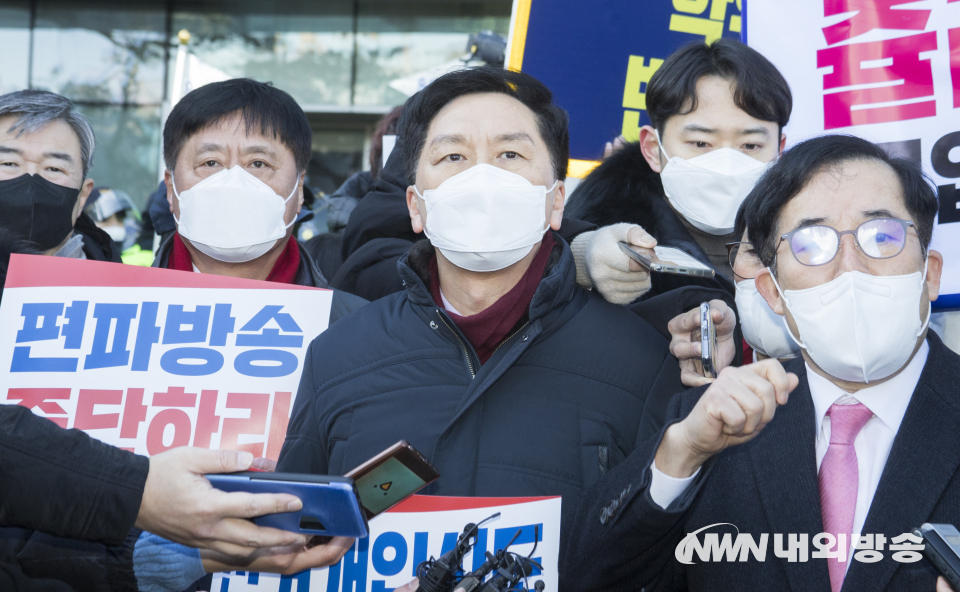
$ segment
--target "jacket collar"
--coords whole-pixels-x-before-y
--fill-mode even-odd
[[[91,218],[85,213],[81,213],[74,226],[74,232],[82,236],[83,240],[84,251],[88,259],[103,261],[121,262],[120,254],[114,247],[113,242],[109,235],[97,226]]]
[[[567,243],[558,235],[554,233],[555,244],[542,279],[531,301],[528,318],[531,322],[546,317],[553,311],[561,307],[572,299],[576,288],[576,272],[572,253]],[[435,308],[435,304],[428,288],[429,279],[429,262],[436,250],[426,239],[418,242],[399,260],[397,265],[399,273],[406,289],[407,297],[411,302],[420,306]]]

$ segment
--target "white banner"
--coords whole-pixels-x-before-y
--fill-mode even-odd
[[[943,253],[945,263],[941,280],[941,298],[933,305],[940,308],[960,308],[960,0],[927,0],[916,2],[889,0],[817,0],[794,2],[779,0],[747,0],[747,43],[773,62],[789,82],[793,96],[793,112],[786,130],[788,145],[825,133],[853,134],[883,145],[891,152],[919,162],[936,183],[940,201],[939,223],[935,230],[933,248]]]
[[[428,496],[415,496],[371,521],[369,537],[359,540],[338,565],[288,576],[242,572],[215,575],[210,592],[386,592],[410,582],[416,575],[417,565],[431,557],[438,558],[452,547],[467,523],[478,523],[497,512],[501,513],[500,517],[481,525],[476,546],[464,559],[463,566],[467,572],[476,569],[486,560],[484,554],[504,547],[520,529],[520,534],[509,550],[525,556],[533,552],[532,558],[543,566],[543,572],[531,575],[528,580],[531,591],[536,580],[543,580],[546,592],[557,592],[561,498],[451,498]]]
[[[0,403],[20,404],[66,428],[77,428],[107,443],[149,456],[177,446],[246,450],[276,460],[282,445],[309,343],[328,326],[332,291],[193,273],[50,257],[13,255],[0,312]]]

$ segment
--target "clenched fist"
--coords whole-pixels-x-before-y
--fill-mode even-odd
[[[686,418],[668,428],[657,452],[655,462],[659,471],[676,478],[687,478],[711,457],[729,447],[744,443],[755,437],[773,418],[777,407],[787,403],[789,393],[798,385],[798,378],[795,374],[786,372],[778,360],[767,360],[739,368],[729,367],[724,369],[704,393]]]

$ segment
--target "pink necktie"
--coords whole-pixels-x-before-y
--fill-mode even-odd
[[[854,442],[857,435],[873,414],[869,409],[861,403],[847,405],[833,404],[827,414],[831,419],[831,431],[829,447],[822,461],[819,474],[819,483],[824,531],[836,537],[840,533],[844,534],[848,544],[852,535],[858,488],[858,468]],[[846,563],[836,558],[828,558],[828,566],[832,591],[840,592],[845,574]]]

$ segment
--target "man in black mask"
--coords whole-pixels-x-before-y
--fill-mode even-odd
[[[95,145],[94,133],[88,120],[78,112],[68,99],[48,91],[26,90],[0,96],[0,215],[8,237],[47,255],[120,262],[120,253],[113,247],[109,236],[80,211],[95,184],[87,175],[92,162]]]

